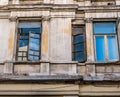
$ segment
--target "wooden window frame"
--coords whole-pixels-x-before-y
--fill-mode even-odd
[[[116,44],[117,48],[118,56],[117,54],[118,58],[118,61],[120,56],[119,55],[119,45],[118,41],[119,43],[118,38],[119,40],[118,35],[117,26],[117,22],[115,21],[94,21],[93,24],[96,23],[111,23],[115,22],[116,24],[115,28],[116,27],[115,31],[117,31],[115,33],[111,33],[99,34],[95,34],[94,30],[94,26],[93,29],[94,43],[94,48],[95,60],[96,62],[100,62],[98,61],[97,60],[96,56],[97,56],[96,51],[96,47],[95,43],[96,45],[95,37],[98,36],[103,36],[104,37],[105,49],[104,47],[105,51],[105,61],[100,61],[101,62],[113,62],[109,60],[108,47],[107,43],[108,44],[107,40],[107,36],[115,36],[116,38],[116,42],[117,46]]]
[[[32,19],[34,20],[28,19],[27,21],[25,17],[25,21],[24,19],[20,20],[18,24],[22,22],[40,22],[40,37],[39,44],[40,42],[39,49],[39,61],[41,58],[41,43],[42,37],[41,39],[42,35],[42,21],[40,20]],[[16,49],[16,58],[15,56],[16,61],[19,61],[18,58],[18,54],[19,50],[18,52],[19,48],[20,35],[20,31],[21,29],[17,27],[17,36]],[[22,56],[21,55],[22,60],[20,61],[30,61],[32,61],[28,59],[29,44],[29,33],[28,35],[28,42],[27,53],[25,57],[28,58],[25,60],[23,60]],[[33,29],[34,29],[34,28],[33,27]]]
[[[83,25],[73,24],[72,27],[72,59],[73,61],[77,61],[83,63],[87,60],[87,56],[86,47],[86,36],[85,29],[85,25]],[[84,54],[84,60],[75,60],[74,55],[75,52],[83,52],[81,51],[74,51],[74,45],[77,44],[81,44],[79,43],[84,43],[84,52],[83,50]],[[74,43],[73,37],[76,36],[78,36],[79,35],[83,35],[84,41],[82,42]],[[79,34],[77,34],[75,35],[73,32],[74,27],[75,28],[83,28],[84,32]]]
[[[40,56],[41,55],[41,33],[39,33],[40,36],[40,38],[34,38],[33,36],[32,38],[34,38],[34,39],[40,39],[39,41],[39,51],[36,50],[32,50],[32,51],[36,51],[39,52],[39,56],[38,57],[39,58],[39,61],[41,57]],[[28,40],[28,56],[30,55],[32,55],[32,56],[38,56],[33,54],[29,54],[29,51],[30,51],[29,46],[30,46],[30,33],[29,33],[29,40]],[[29,60],[29,59],[26,59]],[[36,34],[36,33],[35,34]],[[37,33],[38,34],[38,33]],[[28,58],[28,57],[27,57]]]

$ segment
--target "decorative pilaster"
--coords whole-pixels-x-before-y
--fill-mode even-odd
[[[93,18],[87,18],[85,19],[86,29],[86,39],[87,53],[87,60],[88,64],[86,65],[87,71],[87,75],[91,76],[95,76],[95,64],[90,65],[89,63],[90,61],[90,63],[95,61],[95,57],[94,54],[95,56],[94,51],[94,47],[95,49],[94,45],[94,41],[92,40],[94,40],[93,33],[93,25],[92,27],[93,23]]]
[[[16,26],[16,22],[17,18],[15,17],[11,17],[9,18],[10,22],[10,30],[9,41],[8,45],[9,49],[9,52],[10,60],[5,62],[4,67],[4,74],[13,74],[13,61],[15,58],[15,52],[14,54],[15,50],[15,43],[16,39],[15,38]]]
[[[49,27],[49,23],[50,17],[46,16],[44,18],[43,16],[42,23],[42,35],[41,39],[42,37],[41,44],[41,60],[46,61],[48,61],[45,63],[41,63],[41,73],[43,74],[47,74],[48,76],[49,72],[49,63],[46,63],[49,61],[49,31],[50,31]]]
[[[17,21],[17,17],[11,17],[9,18],[10,22],[10,30],[9,41],[9,45],[8,43],[9,47],[9,54],[11,58],[11,60],[9,61],[11,61],[15,60],[16,52],[16,39],[17,41],[16,34],[17,34],[16,31]]]
[[[93,37],[94,39],[93,34],[93,29],[92,25],[94,25],[92,23],[93,19],[91,18],[87,18],[85,19],[86,29],[86,39],[87,53],[87,62],[93,62],[94,60],[94,48]]]
[[[50,17],[43,17],[42,22],[42,38],[41,43],[42,41],[41,46],[41,60],[45,60],[48,61],[49,59],[49,23]]]

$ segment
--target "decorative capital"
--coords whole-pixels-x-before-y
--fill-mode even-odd
[[[41,18],[43,19],[41,20],[46,21],[48,21],[52,18],[49,16],[45,16]]]
[[[9,19],[11,22],[15,22],[17,19],[17,17],[9,17]]]
[[[117,20],[117,22],[120,22],[120,17],[118,17]]]
[[[93,18],[86,18],[84,19],[86,23],[91,23],[93,20]]]

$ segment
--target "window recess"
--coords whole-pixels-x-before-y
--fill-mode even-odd
[[[72,37],[73,40],[72,45],[73,43],[72,47],[73,46],[72,54],[73,58],[74,61],[78,61],[83,62],[86,60],[86,56],[85,43],[85,27],[83,26],[76,26],[74,25],[72,29],[72,33],[73,39]]]
[[[94,39],[95,51],[96,61],[100,62],[111,61],[117,61],[119,60],[118,45],[118,41],[116,27],[116,22],[94,22],[93,25],[94,35]]]
[[[41,23],[39,22],[20,22],[18,26],[18,33],[17,48],[17,58],[15,58],[19,61],[25,61],[29,60],[32,61],[36,61],[40,59],[40,53],[41,43],[40,45],[41,41]]]

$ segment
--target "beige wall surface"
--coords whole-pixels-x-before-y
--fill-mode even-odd
[[[11,40],[10,29],[10,24],[9,19],[0,19],[0,45],[1,43],[0,50],[0,62],[5,62],[3,61],[11,60],[10,50],[11,48],[10,47],[11,43],[9,43],[13,40]]]
[[[50,35],[49,33],[50,37],[50,60],[55,61],[53,60],[60,61],[71,61],[71,34],[72,36],[71,29],[71,19],[67,18],[69,19],[65,18],[55,18],[51,19],[51,24]]]
[[[95,51],[94,47],[95,47],[93,39],[94,38],[93,33],[93,21],[116,21],[120,27],[120,6],[106,6],[106,4],[114,0],[109,0],[105,2],[104,0],[96,0],[100,2],[96,2],[95,0],[44,0],[44,4],[41,0],[35,0],[38,4],[31,4],[32,0],[18,0],[14,0],[7,6],[2,6],[8,3],[8,0],[0,0],[0,64],[0,79],[4,75],[5,79],[7,80],[8,75],[12,75],[16,77],[16,80],[21,76],[29,77],[34,76],[33,78],[39,76],[39,77],[47,75],[51,77],[51,75],[57,77],[56,75],[69,76],[76,76],[80,75],[83,77],[82,84],[80,80],[75,81],[71,84],[64,83],[60,84],[54,83],[56,84],[51,83],[41,84],[36,83],[36,84],[31,83],[27,84],[8,83],[7,84],[0,82],[0,95],[22,95],[20,96],[0,96],[1,97],[33,97],[32,95],[40,95],[40,96],[33,96],[35,97],[75,97],[82,96],[86,97],[99,96],[112,96],[110,97],[120,96],[120,92],[119,83],[114,83],[109,84],[104,83],[104,85],[100,84],[101,85],[91,83],[88,85],[83,83],[89,80],[95,82],[96,80],[101,82],[106,81],[120,81],[120,69],[119,62],[117,63],[115,62],[111,64],[107,63],[101,63],[97,64],[95,61]],[[16,62],[15,57],[16,43],[17,23],[19,23],[19,20],[40,20],[42,23],[42,25],[41,60],[32,62]],[[83,63],[76,61],[72,61],[72,24],[81,25],[85,27],[86,45],[87,57],[87,61]],[[120,5],[120,1],[116,0],[116,5]],[[42,95],[52,95],[50,96],[41,96]],[[61,96],[54,96],[56,95],[63,95]],[[70,96],[74,94],[76,96]],[[99,6],[94,6],[97,4]],[[120,31],[117,32],[120,33]],[[120,42],[120,36],[119,39]]]

